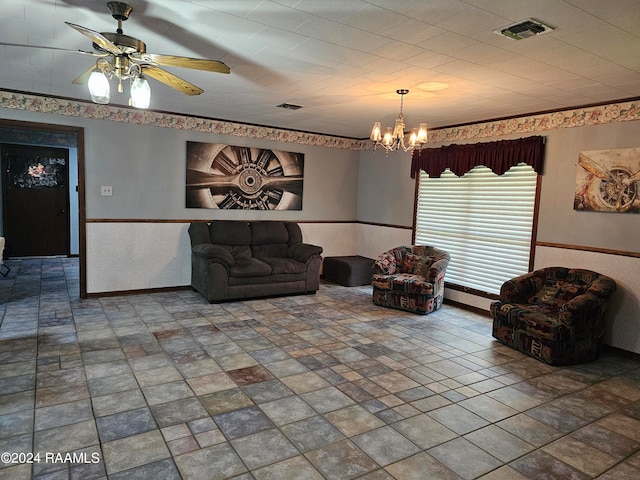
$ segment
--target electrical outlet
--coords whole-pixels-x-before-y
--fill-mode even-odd
[[[101,196],[112,196],[113,192],[112,190],[112,186],[101,186]]]

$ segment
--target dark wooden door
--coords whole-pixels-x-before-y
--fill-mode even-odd
[[[68,176],[69,150],[62,148],[44,147],[10,144],[1,144],[2,168],[3,228],[6,241],[5,256],[45,256],[69,254],[69,186]]]

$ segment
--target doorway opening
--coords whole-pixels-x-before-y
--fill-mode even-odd
[[[86,241],[84,131],[83,127],[78,127],[0,119],[0,134],[2,171],[1,194],[3,235],[6,239],[5,257],[56,256],[78,257],[80,298],[87,298],[86,285]]]

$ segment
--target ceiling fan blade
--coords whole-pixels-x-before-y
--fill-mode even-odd
[[[204,90],[182,79],[181,78],[155,66],[142,66],[144,74],[149,76],[187,95],[192,96],[201,94]]]
[[[230,68],[222,62],[218,61],[179,56],[145,53],[131,55],[132,58],[149,63],[153,65],[170,66],[193,69],[226,74],[230,73]]]
[[[32,45],[12,43],[0,42],[0,46],[21,47],[41,49],[45,49],[64,52],[73,53],[79,53],[85,55],[100,57],[108,56],[110,54],[106,53],[89,52],[81,50],[77,50],[65,49],[56,47],[37,45]]]
[[[84,85],[88,83],[89,77],[96,67],[94,66],[93,66],[73,80],[72,83],[75,84]]]
[[[69,26],[90,39],[94,43],[103,49],[114,54],[119,55],[124,53],[118,46],[109,40],[103,35],[100,33],[78,25],[68,22],[64,22]]]

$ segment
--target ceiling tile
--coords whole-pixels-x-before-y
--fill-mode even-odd
[[[176,67],[165,69],[205,89],[201,97],[188,97],[153,79],[151,84],[154,109],[246,122],[326,133],[367,137],[373,117],[392,122],[399,105],[394,90],[408,87],[407,112],[413,120],[426,116],[432,128],[504,116],[629,98],[640,93],[640,36],[636,31],[640,18],[640,0],[535,0],[241,0],[130,0],[135,10],[123,27],[125,33],[146,42],[149,52],[221,60],[231,67],[230,76]],[[0,42],[38,45],[71,50],[92,50],[91,41],[63,23],[67,20],[99,32],[115,32],[116,24],[103,0],[11,0],[0,3],[0,18],[4,19]],[[0,45],[0,88],[35,92],[83,100],[89,99],[86,87],[71,84],[72,79],[89,67],[95,59],[79,53]],[[532,16],[555,27],[551,33],[517,41],[492,33],[494,29]],[[419,92],[418,85],[430,81],[447,82],[450,88],[437,92]],[[273,108],[275,104],[290,100],[308,106],[296,114]],[[117,104],[127,105],[127,91],[114,97]]]

